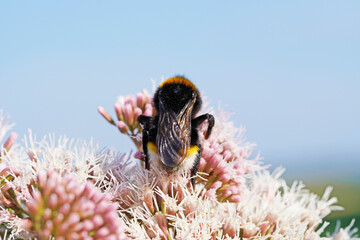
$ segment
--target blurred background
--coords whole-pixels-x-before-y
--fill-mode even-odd
[[[152,78],[158,84],[165,78],[181,74],[191,79],[208,98],[215,107],[220,103],[226,110],[234,112],[232,119],[238,126],[245,126],[247,130],[246,136],[249,141],[256,142],[265,164],[271,164],[273,169],[281,165],[287,169],[284,176],[288,181],[303,180],[312,191],[322,194],[326,185],[333,185],[340,204],[344,206],[346,211],[329,215],[328,220],[340,218],[346,223],[353,217],[360,219],[360,12],[360,1],[303,1],[299,2],[279,1],[264,2],[214,1],[156,1],[129,2],[80,0],[80,1],[4,1],[0,2],[0,106],[16,125],[13,129],[21,136],[26,135],[29,127],[40,137],[49,133],[88,140],[92,138],[100,144],[124,152],[133,147],[130,142],[98,114],[97,106],[101,105],[113,115],[113,103],[119,95],[134,94],[145,88],[152,92]]]

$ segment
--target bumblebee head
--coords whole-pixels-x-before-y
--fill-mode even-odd
[[[191,120],[201,108],[201,98],[199,92],[193,83],[181,76],[177,76],[167,80],[162,83],[155,93],[154,98],[154,105],[159,118],[158,123],[158,128],[156,138],[156,143],[158,151],[160,155],[161,161],[168,172],[175,171],[185,158],[190,147],[191,135]]]

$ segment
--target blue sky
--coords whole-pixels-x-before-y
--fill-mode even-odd
[[[256,142],[265,162],[276,166],[281,165],[287,168],[287,177],[294,178],[308,176],[357,176],[360,163],[360,1],[270,1],[266,2],[252,1],[245,2],[235,1],[141,1],[83,1],[4,1],[0,2],[0,106],[16,123],[15,129],[22,137],[30,127],[39,137],[53,131],[57,136],[64,134],[71,137],[88,139],[92,137],[102,145],[125,151],[131,147],[131,143],[101,118],[95,109],[101,104],[113,115],[113,103],[119,95],[136,93],[144,88],[151,89],[150,77],[160,82],[161,77],[170,77],[176,74],[183,74],[193,81],[216,107],[219,102],[234,113],[232,120],[247,128],[247,139]]]

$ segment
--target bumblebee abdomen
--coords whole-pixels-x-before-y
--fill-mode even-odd
[[[196,158],[197,158],[200,152],[200,148],[196,145],[191,145],[186,155],[180,165],[175,168],[169,168],[165,166],[164,165],[161,161],[161,158],[158,152],[158,150],[155,143],[153,142],[148,142],[147,146],[148,150],[149,158],[151,165],[155,165],[165,169],[168,172],[174,172],[180,170],[188,171],[188,170],[192,169],[195,163]]]

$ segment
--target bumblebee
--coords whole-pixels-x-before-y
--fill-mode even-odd
[[[214,117],[210,114],[205,114],[195,117],[201,107],[202,101],[199,91],[193,83],[184,77],[180,76],[175,77],[165,80],[156,91],[153,99],[156,112],[154,117],[139,115],[138,120],[143,129],[142,138],[143,152],[145,156],[145,165],[146,169],[150,169],[150,163],[159,165],[169,173],[181,170],[190,170],[192,179],[193,187],[196,179],[192,177],[197,173],[199,166],[201,154],[201,145],[199,139],[198,127],[206,120],[208,121],[208,127],[205,135],[205,139],[209,137],[215,122]]]

